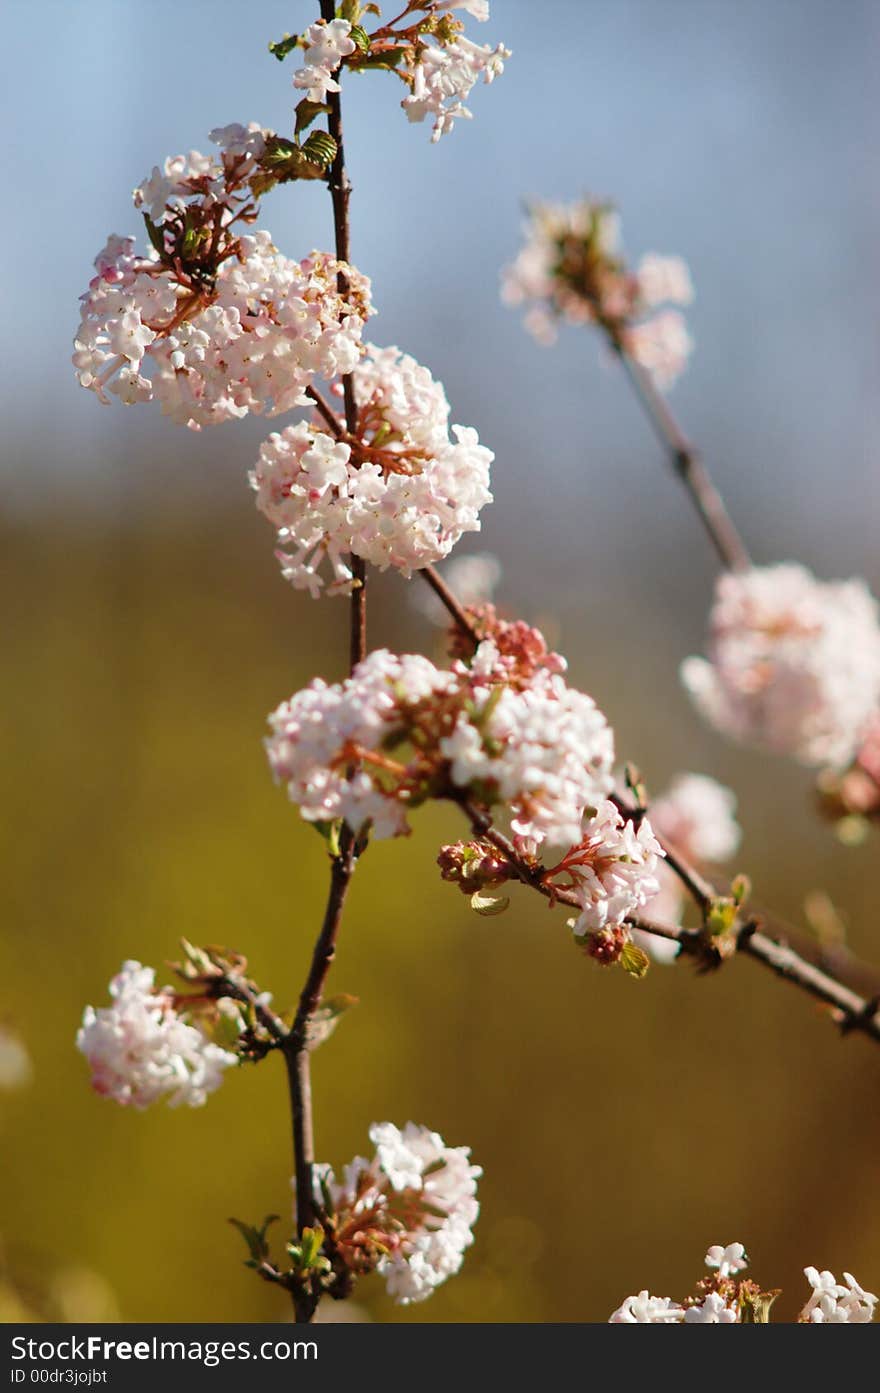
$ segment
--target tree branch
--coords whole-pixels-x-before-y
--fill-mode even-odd
[[[745,954],[815,998],[834,1008],[836,1019],[843,1033],[859,1031],[880,1042],[880,996],[864,997],[804,958],[785,942],[760,931],[761,916],[753,916],[734,930],[733,951]],[[519,856],[511,840],[496,828],[487,814],[463,797],[455,800],[468,818],[474,832],[501,852],[517,879],[549,900],[580,908],[580,901],[574,891],[550,886],[545,882],[543,869],[532,865]],[[680,944],[681,950],[706,966],[720,966],[721,956],[705,928],[694,929],[664,924],[637,916],[627,916],[627,926]],[[715,895],[714,887],[677,852],[671,857],[666,853],[670,866],[692,892],[703,910]],[[633,811],[615,799],[622,811],[631,816]]]
[[[684,486],[725,568],[734,571],[748,570],[752,564],[748,551],[726,508],[725,504],[704,463],[681,429],[665,399],[655,386],[649,373],[629,355],[619,331],[611,324],[600,320],[601,325],[621,362],[638,399],[672,467]]]
[[[316,1216],[314,1189],[314,1131],[310,1069],[309,1024],[319,1006],[335,953],[347,892],[357,860],[358,846],[354,832],[344,823],[341,834],[339,853],[333,857],[329,892],[321,931],[314,948],[310,968],[300,998],[294,1023],[283,1047],[287,1068],[292,1119],[295,1168],[297,1230],[314,1227]],[[345,168],[340,93],[328,93],[328,128],[336,143],[336,153],[329,175],[335,234],[335,254],[339,261],[348,263],[350,239],[349,212],[350,186]],[[353,585],[350,607],[349,644],[349,667],[350,671],[367,656],[366,566],[361,558],[350,556]],[[293,1292],[295,1316],[298,1323],[311,1322],[320,1296],[309,1291]],[[357,410],[352,379],[348,374],[343,380],[346,433],[353,436],[357,430]],[[308,391],[326,422],[339,435],[338,419],[315,388]],[[321,0],[321,16],[330,23],[335,17],[335,0]],[[338,277],[340,293],[348,291],[347,277],[341,270]]]

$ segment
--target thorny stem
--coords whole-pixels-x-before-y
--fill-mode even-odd
[[[359,852],[358,842],[346,823],[341,831],[339,852],[332,859],[330,884],[323,924],[314,948],[308,976],[301,992],[296,1017],[282,1048],[287,1068],[292,1119],[296,1191],[296,1219],[298,1234],[314,1226],[317,1217],[314,1193],[314,1132],[310,1069],[309,1024],[318,1008],[335,953],[346,897]],[[344,164],[340,93],[328,93],[328,128],[336,143],[336,154],[328,177],[333,209],[336,258],[348,263],[350,238],[349,213],[350,186]],[[349,670],[364,659],[367,651],[366,570],[363,560],[352,555],[350,563],[354,584],[351,597],[349,640]],[[292,1292],[296,1322],[309,1323],[313,1318],[320,1295],[304,1288]],[[342,378],[346,432],[353,436],[357,430],[357,410],[351,375]],[[331,425],[335,417],[317,391],[310,392],[320,412]],[[321,17],[330,22],[335,18],[335,0],[321,0]],[[345,273],[339,273],[339,287],[342,294],[348,289]]]
[[[629,355],[619,332],[610,324],[603,323],[603,327],[624,368],[637,397],[674,470],[682,482],[725,568],[732,571],[747,571],[751,565],[749,553],[727,510],[722,498],[698,452],[689,442],[664,398],[656,388],[649,373]]]

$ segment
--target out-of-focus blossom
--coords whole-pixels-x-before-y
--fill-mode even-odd
[[[566,205],[536,204],[531,207],[524,248],[502,274],[502,298],[510,305],[526,307],[526,326],[538,341],[547,345],[555,340],[560,321],[577,326],[592,324],[603,329],[614,346],[634,359],[663,389],[671,387],[683,369],[694,346],[685,322],[678,309],[657,307],[690,304],[694,293],[689,271],[681,258],[648,254],[634,273],[628,269],[619,248],[619,219],[611,206],[593,198]]]
[[[688,658],[682,666],[682,680],[701,714],[722,733],[734,739],[795,758],[807,765],[844,765],[854,753],[880,702],[880,629],[877,604],[862,580],[823,583],[798,564],[781,564],[720,577],[711,616],[707,658]]]
[[[33,1067],[29,1053],[20,1035],[7,1024],[0,1023],[0,1089],[10,1091],[25,1087],[30,1083],[33,1075]]]
[[[97,1009],[87,1005],[75,1043],[91,1065],[93,1089],[119,1103],[141,1109],[164,1098],[172,1105],[200,1106],[220,1086],[225,1070],[238,1063],[236,1055],[215,1045],[177,1010],[172,988],[155,989],[155,971],[129,959],[110,983],[111,1006]]]

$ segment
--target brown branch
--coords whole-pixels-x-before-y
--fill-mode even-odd
[[[752,917],[733,932],[733,951],[745,954],[822,1002],[833,1007],[842,1032],[859,1031],[880,1042],[880,996],[866,997],[848,987],[799,954],[786,943],[759,930],[760,918]],[[492,825],[491,817],[462,797],[454,799],[468,818],[474,832],[502,853],[517,879],[549,900],[580,908],[580,902],[575,892],[547,885],[542,867],[532,865],[519,856],[511,840]],[[627,916],[627,926],[680,944],[682,952],[693,956],[705,966],[718,966],[722,957],[707,930],[664,924],[637,916]],[[667,853],[670,865],[691,889],[698,887],[698,900],[709,890],[709,901],[715,896],[714,888],[677,852],[672,860]]]
[[[623,365],[628,378],[647,417],[674,470],[682,482],[725,568],[734,571],[748,570],[752,563],[747,549],[727,510],[722,498],[698,452],[689,442],[664,398],[655,386],[650,374],[629,355],[619,330],[612,324],[600,321],[613,348]]]
[[[314,948],[310,968],[300,996],[295,1020],[283,1047],[287,1068],[292,1119],[296,1190],[296,1222],[298,1234],[315,1225],[317,1214],[314,1190],[314,1131],[310,1069],[309,1024],[319,1006],[335,953],[337,940],[350,881],[356,865],[359,848],[356,837],[347,825],[343,825],[338,854],[333,857],[329,892],[321,931]],[[336,153],[328,179],[333,208],[336,258],[341,262],[349,262],[350,231],[348,210],[350,189],[344,162],[340,93],[329,93],[328,128],[336,143]],[[367,656],[366,567],[360,557],[349,557],[354,583],[351,599],[349,635],[349,667],[350,671]],[[320,1294],[304,1288],[292,1292],[296,1322],[307,1323],[313,1319]],[[357,430],[357,409],[351,375],[343,378],[346,432],[353,437]],[[316,389],[310,389],[310,396],[334,433],[339,433],[339,422]],[[335,0],[321,0],[321,17],[330,22],[335,16]],[[341,270],[338,277],[340,293],[348,291],[347,276]]]
[[[452,591],[433,566],[428,566],[419,570],[419,575],[423,578],[458,625],[461,630],[469,637],[476,647],[479,643],[479,636],[470,621],[464,608]]]

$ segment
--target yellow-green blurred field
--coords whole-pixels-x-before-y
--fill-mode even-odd
[[[260,746],[265,713],[315,672],[339,676],[344,658],[344,605],[296,597],[276,576],[266,533],[244,500],[235,508],[170,522],[148,509],[59,535],[9,528],[3,540],[3,579],[11,610],[3,648],[6,907],[0,1015],[20,1029],[35,1064],[31,1086],[0,1095],[5,1172],[2,1229],[7,1279],[0,1314],[148,1320],[261,1320],[287,1315],[283,1299],[242,1267],[243,1246],[225,1219],[289,1213],[291,1160],[285,1083],[278,1059],[235,1074],[203,1110],[130,1113],[94,1096],[73,1040],[84,1002],[103,1003],[108,979],[127,955],[155,964],[174,956],[178,936],[239,947],[281,1006],[297,993],[326,890],[323,846],[271,783]],[[371,1119],[424,1120],[454,1143],[469,1143],[485,1171],[478,1236],[461,1276],[414,1310],[392,1308],[378,1281],[363,1283],[357,1298],[376,1320],[602,1321],[625,1294],[642,1286],[678,1296],[692,1286],[709,1243],[744,1240],[763,1283],[786,1288],[778,1310],[789,1319],[800,1304],[805,1263],[853,1270],[873,1290],[880,1284],[880,1228],[876,1215],[880,1053],[862,1038],[842,1039],[812,1003],[745,960],[699,980],[686,966],[653,970],[642,984],[597,968],[572,948],[563,919],[522,893],[507,917],[481,920],[435,872],[437,843],[459,830],[452,811],[420,814],[412,839],[373,847],[358,870],[332,982],[362,999],[314,1061],[318,1153],[339,1164],[364,1147]],[[639,634],[640,667],[623,661],[632,634],[591,634],[571,596],[561,638],[577,682],[595,690],[619,729],[622,747],[657,781],[712,754],[711,772],[738,780],[746,839],[742,858],[764,901],[795,917],[807,889],[825,885],[853,921],[852,946],[878,958],[874,845],[846,851],[813,819],[803,774],[728,751],[664,698],[675,691],[676,633]],[[407,647],[434,640],[405,602],[403,581],[374,587],[372,640]]]

